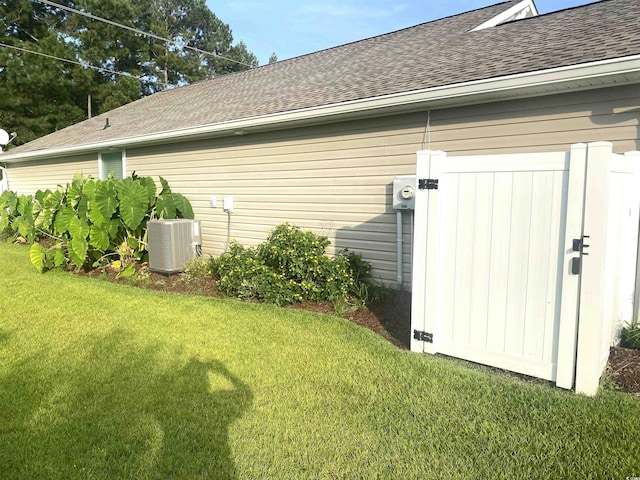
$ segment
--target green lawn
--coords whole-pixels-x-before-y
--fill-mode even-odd
[[[0,479],[184,478],[265,479],[310,478],[622,478],[640,475],[640,399],[608,390],[591,399],[454,360],[402,352],[372,333],[342,319],[256,304],[147,291],[57,272],[40,275],[30,265],[25,247],[0,244]]]

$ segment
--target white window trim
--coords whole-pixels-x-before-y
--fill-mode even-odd
[[[123,178],[127,178],[126,163],[126,149],[121,150],[122,164],[122,172]],[[101,179],[103,178],[103,167],[102,156],[103,152],[99,152],[98,157],[98,178]],[[115,153],[112,151],[107,151],[106,153]]]
[[[2,172],[2,180],[0,180],[0,194],[3,192],[8,190],[8,182],[7,169],[3,167],[0,167],[0,171]]]

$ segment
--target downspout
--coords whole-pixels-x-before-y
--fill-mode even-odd
[[[635,286],[634,289],[633,306],[632,319],[638,319],[640,312],[640,226],[639,226],[637,247],[636,268]]]
[[[397,267],[397,284],[399,289],[402,290],[404,282],[403,267],[403,225],[402,210],[398,209],[396,211],[396,227],[397,237],[396,241],[397,245],[397,257],[396,261]],[[422,149],[430,149],[430,139],[431,127],[430,128],[431,113],[430,108],[427,112],[427,116],[425,128],[423,136]],[[414,214],[412,209],[411,214],[411,223],[410,221],[411,233],[410,245],[411,251],[411,262],[413,262],[413,232]]]
[[[397,237],[396,241],[397,245],[397,284],[399,289],[402,290],[403,284],[403,227],[402,210],[398,209],[396,212],[396,224]]]

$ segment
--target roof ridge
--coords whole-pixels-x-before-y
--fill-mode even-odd
[[[347,46],[354,45],[375,39],[385,37],[433,23],[445,21],[465,15],[470,14],[486,9],[492,8],[503,4],[518,3],[522,0],[504,0],[486,6],[435,19],[401,28],[393,31],[384,33],[334,46],[284,59],[271,64],[262,65],[244,70],[232,72],[206,79],[204,79],[182,86],[161,91],[142,98],[146,98],[161,93],[182,89],[225,78],[231,78],[265,69],[272,68],[277,65],[281,66],[288,63],[307,57],[342,48]],[[466,31],[460,33],[468,33]]]
[[[486,6],[436,19],[405,27],[392,31],[357,40],[315,51],[303,54],[276,62],[272,64],[266,64],[244,70],[232,72],[206,79],[199,80],[189,84],[160,91],[138,99],[137,101],[160,94],[174,91],[186,89],[224,78],[232,78],[270,68],[272,68],[277,65],[281,66],[304,58],[342,48],[347,46],[354,45],[375,39],[385,37],[433,23],[445,21],[458,17],[498,6],[504,4],[517,4],[522,0],[504,0]],[[466,31],[460,33],[468,33]],[[129,105],[130,103],[123,106]]]
[[[357,40],[315,51],[303,54],[276,62],[276,64],[279,64],[295,60],[301,58],[336,49],[372,40],[374,39],[396,34],[400,32],[413,29],[433,23],[445,21],[457,17],[477,12],[486,9],[492,8],[503,4],[514,3],[518,3],[522,0],[504,0],[486,6],[435,19],[401,28],[388,32]],[[250,70],[255,70],[259,68],[268,67],[275,64],[266,64]],[[237,74],[241,72],[233,72]]]

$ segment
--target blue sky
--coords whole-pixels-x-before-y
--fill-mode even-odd
[[[229,0],[225,1],[207,0],[207,5],[220,19],[231,26],[235,42],[243,40],[251,51],[257,55],[261,65],[265,64],[273,51],[281,60],[389,32],[417,24],[497,3],[501,0],[302,0]],[[588,3],[593,0],[534,0],[540,14]]]

